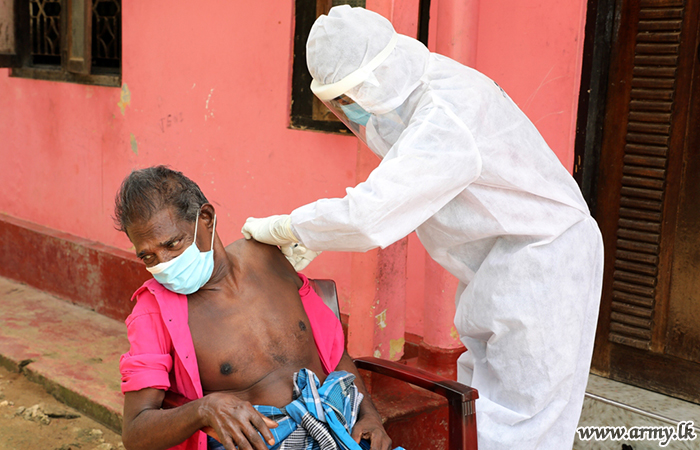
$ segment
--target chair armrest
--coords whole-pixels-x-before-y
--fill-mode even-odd
[[[475,402],[478,397],[478,391],[468,386],[426,371],[394,362],[371,357],[363,357],[354,359],[356,367],[403,381],[420,387],[447,398],[449,410],[449,450],[477,450]]]
[[[391,361],[379,359],[374,357],[363,357],[354,359],[355,365],[360,368],[398,379],[431,391],[448,399],[452,399],[463,402],[472,401],[478,399],[478,391],[475,389],[460,383],[440,376],[427,371]]]

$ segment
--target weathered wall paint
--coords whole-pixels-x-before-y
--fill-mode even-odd
[[[131,248],[129,241],[112,227],[112,200],[122,178],[132,169],[163,163],[183,171],[199,183],[218,211],[220,235],[225,242],[235,240],[246,217],[288,212],[296,207],[322,197],[342,196],[346,187],[356,184],[359,150],[355,138],[288,129],[293,27],[293,2],[218,2],[204,0],[194,5],[155,0],[150,2],[123,2],[123,82],[122,89],[11,78],[0,68],[0,212],[125,251]],[[585,0],[491,0],[479,2],[476,66],[503,86],[537,125],[566,167],[572,168],[575,113],[578,92]],[[414,235],[408,238],[406,331],[423,335],[425,254]],[[312,277],[336,279],[344,312],[351,306],[351,254],[325,252],[305,271]],[[394,18],[402,33],[415,27],[415,1],[375,0],[377,9]],[[431,22],[431,49],[435,49],[436,19]],[[457,0],[433,0],[433,10],[441,3]],[[398,342],[389,345],[397,352]]]

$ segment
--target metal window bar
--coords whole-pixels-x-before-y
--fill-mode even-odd
[[[35,64],[61,65],[61,14],[62,10],[60,0],[31,0],[29,4],[30,12],[30,35],[32,62]]]
[[[93,0],[92,28],[92,61],[93,67],[116,68],[120,68],[121,52],[121,0]]]

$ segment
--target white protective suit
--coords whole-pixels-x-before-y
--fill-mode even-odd
[[[580,413],[591,360],[602,281],[603,250],[601,236],[576,183],[530,121],[498,85],[484,75],[443,56],[430,53],[424,45],[401,34],[391,53],[363,82],[345,94],[372,115],[366,126],[366,143],[383,160],[364,182],[348,190],[345,198],[321,199],[291,212],[291,227],[302,245],[314,250],[361,251],[390,245],[415,230],[430,256],[460,280],[455,325],[467,350],[459,359],[459,380],[478,389],[477,422],[480,450],[571,449]],[[373,59],[396,34],[389,21],[365,9],[340,6],[315,21],[307,45],[307,60],[312,77],[322,85],[335,83]],[[405,126],[384,118],[389,111],[401,117]]]

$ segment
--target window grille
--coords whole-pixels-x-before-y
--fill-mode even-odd
[[[30,34],[32,62],[35,64],[61,65],[61,4],[60,0],[31,0],[29,5],[30,9]]]
[[[121,0],[0,0],[0,67],[11,67],[10,76],[15,77],[69,82],[117,87],[121,86],[121,56],[122,50],[121,11]]]
[[[120,0],[94,0],[93,4],[92,25],[92,46],[93,56],[92,63],[94,67],[120,68],[121,42],[121,15]]]
[[[316,18],[322,14],[327,14],[331,7],[349,3],[353,7],[365,7],[365,0],[296,0],[296,20],[294,46],[294,56],[292,78],[292,96],[290,124],[291,128],[308,129],[346,134],[350,132],[341,121],[315,97],[309,88],[312,79],[306,65],[306,43],[310,29]]]

